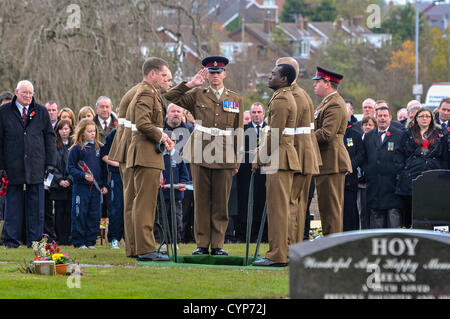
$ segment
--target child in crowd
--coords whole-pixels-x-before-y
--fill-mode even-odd
[[[107,167],[110,178],[109,183],[109,195],[108,216],[109,220],[108,229],[108,240],[111,244],[110,249],[119,249],[119,243],[122,238],[124,238],[124,213],[123,190],[123,185],[119,169],[119,163],[111,160],[108,157],[117,129],[113,129],[107,136],[104,145],[101,150],[101,157],[104,162],[108,164]]]
[[[77,248],[86,248],[95,249],[96,240],[99,233],[101,213],[101,195],[107,193],[106,182],[106,169],[104,164],[100,157],[100,149],[101,145],[99,141],[95,123],[89,119],[82,119],[75,130],[74,143],[69,152],[68,165],[68,170],[73,179],[72,206],[72,239],[73,245]]]
[[[73,128],[70,122],[66,120],[61,120],[55,125],[56,143],[56,165],[53,174],[54,175],[50,187],[50,199],[54,200],[55,214],[55,230],[58,244],[63,245],[70,245],[71,243],[70,237],[71,231],[71,221],[72,187],[73,181],[67,170],[67,165],[69,150],[72,144],[71,136],[73,132]]]

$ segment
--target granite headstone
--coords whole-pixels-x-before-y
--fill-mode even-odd
[[[331,235],[309,242],[305,242],[291,246],[289,251],[290,261],[289,267],[290,277],[290,297],[300,299],[418,299],[422,298],[433,299],[450,299],[450,235],[426,230],[386,229],[349,232]]]
[[[450,170],[433,170],[424,172],[412,181],[412,208],[413,228],[428,229],[434,229],[434,227],[444,226],[447,227],[450,225]]]

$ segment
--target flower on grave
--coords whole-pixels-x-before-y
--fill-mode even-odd
[[[42,241],[36,242],[35,240],[32,244],[32,247],[36,256],[33,261],[47,261],[51,260],[55,261],[55,264],[59,264],[72,263],[71,257],[66,253],[62,253],[60,249],[54,240],[51,244],[47,243],[48,239],[48,235],[44,235],[41,240]]]

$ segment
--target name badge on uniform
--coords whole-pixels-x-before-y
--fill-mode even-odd
[[[388,142],[387,145],[387,150],[390,151],[394,151],[394,142]]]
[[[347,145],[348,147],[352,147],[354,144],[353,145],[353,140],[354,139],[350,138],[345,139],[347,140]]]
[[[223,111],[227,112],[238,113],[239,113],[239,103],[230,101],[222,101]]]

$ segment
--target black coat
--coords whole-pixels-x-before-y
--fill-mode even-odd
[[[397,181],[404,165],[404,159],[401,147],[403,132],[391,126],[388,131],[381,146],[378,141],[378,129],[372,130],[366,134],[363,141],[364,149],[364,162],[363,167],[366,179],[367,207],[373,209],[383,209],[402,208],[402,201],[400,197],[395,194]]]
[[[345,189],[351,191],[358,191],[358,173],[357,169],[362,163],[364,159],[364,154],[362,140],[362,135],[357,129],[353,128],[353,126],[350,122],[343,137],[344,144],[349,154],[351,160],[353,172],[351,174],[347,174],[345,178]]]
[[[69,153],[68,146],[64,146],[60,149],[56,149],[56,164],[53,172],[52,173],[54,176],[52,182],[50,186],[50,200],[69,200],[71,199],[73,180],[69,174],[67,170],[67,162]],[[58,184],[63,180],[67,180],[71,183],[69,187],[65,188]]]
[[[444,135],[441,130],[435,130],[433,134],[433,141],[431,144],[428,152],[424,152],[417,144],[410,129],[408,129],[402,140],[402,150],[404,154],[405,161],[405,165],[399,180],[397,187],[397,194],[407,196],[411,196],[412,192],[412,180],[419,176],[424,171],[436,169],[446,169],[448,164],[447,163],[447,139]]]
[[[21,115],[16,105],[16,95],[11,102],[4,105],[0,108],[0,168],[5,170],[11,184],[38,184],[43,182],[45,173],[48,166],[55,166],[56,160],[56,151],[55,136],[47,109],[43,106],[35,102],[34,97],[28,109],[28,115],[26,127],[24,126]]]

